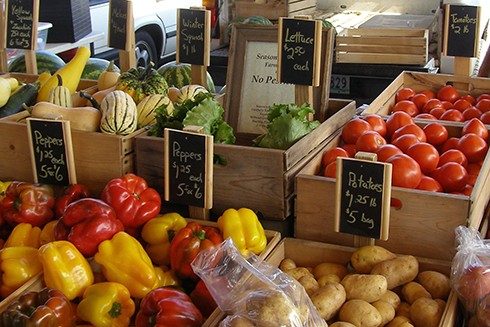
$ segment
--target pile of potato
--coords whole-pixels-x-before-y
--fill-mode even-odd
[[[294,261],[287,258],[282,261],[279,268],[302,284],[322,318],[328,322],[330,327],[377,327],[381,326],[394,327],[437,327],[442,316],[450,290],[450,282],[448,277],[441,273],[434,271],[419,272],[419,263],[415,257],[408,255],[402,255],[398,256],[379,246],[365,246],[356,250],[351,257],[351,270],[346,266],[335,263],[321,263],[313,268],[298,267]]]

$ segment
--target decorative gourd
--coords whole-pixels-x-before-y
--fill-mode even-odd
[[[70,91],[67,87],[63,86],[63,84],[62,77],[59,75],[55,75],[58,79],[58,86],[51,90],[48,101],[59,106],[70,108],[73,107],[72,96]]]
[[[150,95],[144,98],[137,106],[138,128],[141,128],[147,126],[152,125],[156,123],[155,110],[161,106],[165,106],[168,114],[171,115],[174,109],[173,103],[171,101],[167,96],[158,94],[153,94],[155,95]]]
[[[194,100],[194,98],[197,94],[202,93],[210,93],[203,86],[199,85],[186,85],[180,89],[181,93],[178,98],[176,102],[181,103],[188,99]]]
[[[111,92],[105,97],[100,106],[100,109],[102,116],[100,124],[100,128],[102,132],[110,134],[125,135],[129,134],[135,131],[137,127],[137,109],[134,101],[131,96],[124,92],[119,90]]]
[[[152,94],[161,94],[166,95],[168,89],[168,85],[164,77],[159,74],[153,67],[153,63],[150,63],[147,68],[139,67],[130,69],[126,72],[122,73],[116,86],[116,90],[122,90],[130,95],[137,104],[145,97]]]
[[[120,73],[118,68],[114,65],[114,61],[110,61],[110,63],[106,70],[101,73],[99,77],[97,82],[98,88],[98,90],[104,90],[112,87],[116,85],[120,76]]]

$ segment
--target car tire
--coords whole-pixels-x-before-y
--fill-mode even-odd
[[[147,67],[151,60],[155,65],[158,63],[158,56],[156,47],[155,43],[153,39],[149,33],[145,31],[138,31],[135,33],[136,47],[135,51],[136,53],[136,58],[137,66]]]

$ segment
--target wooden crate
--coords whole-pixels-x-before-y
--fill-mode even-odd
[[[383,64],[400,64],[425,66],[428,60],[428,49],[429,33],[427,29],[377,28],[357,28],[355,29],[346,29],[336,37],[336,46],[335,51],[337,63],[360,63]]]
[[[316,9],[317,0],[269,0],[265,3],[261,4],[251,0],[243,0],[241,1],[235,1],[235,17],[248,17],[257,15],[265,17],[271,20],[277,20],[281,17],[293,17],[297,15],[307,15],[313,13]]]
[[[37,79],[39,75],[30,74],[22,73],[5,73],[7,74],[0,75],[0,76],[5,77],[13,77],[17,79],[19,81],[25,83],[31,83],[37,80]],[[97,85],[97,81],[93,80],[81,79],[78,86],[78,90],[81,90],[92,89]]]
[[[237,145],[214,144],[214,154],[225,160],[225,165],[214,165],[213,184],[213,211],[219,214],[227,208],[249,207],[269,219],[281,221],[293,213],[294,191],[294,177],[308,161],[306,157],[314,152],[318,145],[353,116],[356,108],[354,101],[330,99],[328,112],[334,113],[316,129],[292,146],[287,150],[269,149],[250,146],[251,140],[238,140]],[[136,171],[138,175],[146,179],[150,186],[156,189],[163,195],[163,139],[142,134],[136,137]]]
[[[480,226],[486,205],[490,197],[490,173],[490,155],[487,154],[473,190],[470,196],[432,192],[396,187],[392,188],[392,198],[399,199],[402,204],[401,208],[390,208],[390,225],[388,241],[376,240],[377,244],[388,248],[394,252],[450,261],[455,254],[454,237],[454,229],[461,225],[468,225],[476,228]],[[335,198],[335,179],[315,175],[320,171],[322,154],[327,150],[338,145],[340,140],[340,130],[337,134],[323,144],[323,148],[299,173],[296,180],[296,209],[295,236],[299,238],[349,246],[355,246],[354,236],[347,234],[334,232]],[[450,136],[461,136],[462,125],[457,123],[444,122]],[[421,127],[429,122],[418,122]]]
[[[392,106],[395,104],[395,96],[397,91],[404,87],[408,87],[412,88],[417,92],[427,89],[437,92],[438,89],[448,84],[455,86],[462,95],[470,94],[474,96],[477,96],[483,93],[490,93],[490,79],[486,78],[481,78],[466,76],[458,76],[446,74],[432,74],[428,73],[404,71],[375,99],[362,114],[376,113],[382,115],[388,115]]]

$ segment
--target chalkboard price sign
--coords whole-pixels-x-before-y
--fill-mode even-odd
[[[372,238],[386,240],[388,240],[390,199],[391,193],[391,164],[346,158],[337,158],[337,165],[336,196],[336,231]]]
[[[128,4],[126,0],[110,0],[109,21],[109,46],[116,49],[125,50],[126,46],[126,40],[128,12]]]
[[[212,206],[212,185],[213,163],[213,137],[208,135],[191,132],[169,129],[165,129],[164,134],[164,162],[165,200],[179,204],[210,209]]]
[[[185,63],[203,66],[209,66],[210,56],[211,17],[211,14],[209,10],[199,9],[178,9],[177,14],[177,44],[176,61],[180,63]]]
[[[445,5],[444,28],[444,35],[443,52],[445,55],[459,57],[477,57],[478,50],[479,32],[480,8],[475,6],[453,5]]]
[[[34,0],[7,0],[7,30],[6,47],[16,49],[35,50],[37,43],[32,40],[37,40],[37,12],[35,11]]]
[[[35,182],[56,185],[68,185],[76,182],[74,163],[71,138],[71,133],[69,121],[47,120],[28,118],[27,122],[32,162]]]
[[[318,86],[320,81],[320,65],[321,33],[322,29],[321,22],[317,20],[312,20],[285,18],[279,18],[278,52],[279,68],[277,72],[279,82],[299,85],[314,86]]]

